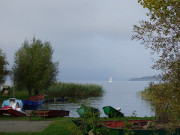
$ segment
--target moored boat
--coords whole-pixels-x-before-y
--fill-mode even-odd
[[[8,100],[4,100],[2,104],[2,109],[1,107],[0,112],[1,116],[3,114],[8,114],[8,110],[10,109],[23,108],[23,104],[21,100],[14,98],[9,98]]]
[[[60,117],[69,116],[69,111],[65,110],[38,110],[36,111],[40,117]]]
[[[120,113],[120,109],[118,110],[114,108],[111,106],[106,106],[104,107],[103,108],[104,112],[109,118],[116,117],[124,117],[124,115],[121,111]]]
[[[113,120],[109,121],[97,121],[95,127],[93,128],[98,129],[98,133],[105,135],[105,134],[112,135],[123,135],[127,134],[140,135],[166,135],[168,132],[169,131],[165,128],[164,127],[162,128],[159,127],[157,128],[153,126],[153,121],[151,120],[134,120],[118,121]],[[73,121],[78,128],[82,131],[84,135],[88,135],[88,134],[92,129],[92,127],[88,121],[84,121],[76,119],[73,120]],[[180,133],[180,127],[175,127],[175,130],[170,134],[173,135],[179,135]]]
[[[81,118],[82,117],[100,117],[100,111],[96,108],[88,106],[81,106],[80,109],[79,107],[77,111]]]
[[[2,108],[0,109],[5,110],[7,110],[13,107],[16,108],[14,107],[18,107],[22,108],[23,106],[23,104],[21,100],[14,98],[9,98],[8,100],[4,100],[2,104]]]
[[[34,110],[38,109],[38,107],[42,105],[44,98],[44,96],[42,95],[38,95],[31,97],[25,100],[22,100],[23,104],[23,108],[26,110]]]
[[[156,134],[161,135],[165,135],[169,132],[164,128],[156,128],[152,126],[152,128],[150,123],[153,121],[151,120],[130,120],[126,121],[104,121],[103,126],[107,128],[109,130],[110,134],[111,135],[123,135],[128,132],[133,132],[133,135],[151,135]],[[180,133],[180,128],[176,128],[174,132],[170,135],[179,135]],[[149,125],[149,129],[148,127]]]
[[[121,128],[125,128],[123,127],[127,126],[132,129],[134,128],[138,129],[136,128],[141,128],[146,125],[150,122],[152,122],[152,120],[133,120],[121,121],[117,121],[111,120],[109,121],[103,121],[103,125],[107,127],[114,128],[118,128],[116,127]]]

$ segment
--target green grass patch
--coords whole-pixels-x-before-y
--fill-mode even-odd
[[[81,133],[81,132],[75,125],[71,119],[71,118],[60,117],[52,118],[47,118],[33,117],[32,120],[38,121],[42,121],[42,120],[44,121],[49,120],[47,121],[51,120],[53,121],[52,124],[49,125],[44,131],[40,132],[24,132],[12,133],[14,132],[8,133],[0,132],[0,135],[80,135]],[[10,117],[4,116],[6,117],[0,118],[0,120],[27,120],[28,122],[29,118],[25,117]]]

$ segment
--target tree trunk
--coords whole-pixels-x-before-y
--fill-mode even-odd
[[[33,96],[31,94],[31,89],[28,89],[29,97]]]
[[[37,90],[35,90],[35,95],[38,95],[39,93],[39,91]]]

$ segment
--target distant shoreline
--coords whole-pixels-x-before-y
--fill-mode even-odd
[[[129,81],[156,81],[161,78],[158,76],[143,76],[145,77],[135,78],[130,78]]]

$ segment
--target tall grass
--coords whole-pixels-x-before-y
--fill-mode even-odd
[[[82,84],[68,83],[64,83],[58,82],[51,86],[46,90],[46,94],[49,96],[56,96],[54,97],[61,96],[66,96],[70,97],[79,96],[99,96],[103,94],[103,90],[102,86],[97,85],[93,84]]]

